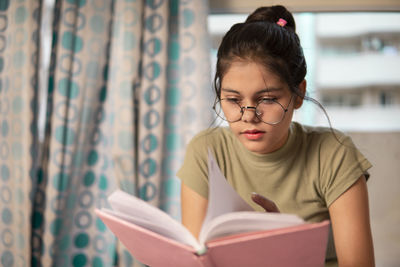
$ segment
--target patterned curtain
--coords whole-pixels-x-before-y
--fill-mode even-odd
[[[30,257],[31,247],[30,242],[31,238],[32,190],[34,186],[35,174],[35,168],[38,156],[37,122],[38,74],[39,29],[40,7],[39,1],[31,1],[21,2],[1,0],[0,5],[0,177],[0,266],[29,266],[31,261]]]
[[[47,101],[40,103],[37,92],[39,28],[41,1],[0,1],[0,14],[1,135],[0,144],[1,170],[0,191],[1,216],[0,233],[0,258],[2,266],[142,266],[124,248],[94,214],[94,209],[107,206],[106,196],[118,187],[159,207],[180,220],[179,182],[174,173],[182,162],[185,145],[196,132],[209,126],[212,117],[207,28],[207,1],[151,0],[144,1],[80,0],[56,0],[53,13],[51,55],[48,80]],[[46,105],[44,140],[38,143],[37,112],[39,105]]]

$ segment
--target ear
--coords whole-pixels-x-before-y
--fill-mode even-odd
[[[299,94],[300,92],[301,96],[296,96],[294,104],[294,108],[297,109],[298,109],[302,106],[305,94],[306,94],[306,84],[307,86],[306,80],[303,80],[299,85],[298,90],[299,88]],[[301,97],[302,96],[304,97]]]

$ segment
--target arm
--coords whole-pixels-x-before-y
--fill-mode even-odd
[[[188,187],[183,183],[181,185],[181,201],[182,219],[182,223],[197,239],[199,234],[203,221],[205,217],[207,208],[208,200],[197,193]]]
[[[374,266],[374,257],[373,244],[370,226],[368,199],[366,180],[364,176],[361,176],[351,187],[330,205],[329,210],[331,219],[336,251],[338,262],[340,267],[350,266],[354,267],[359,266],[361,267]]]

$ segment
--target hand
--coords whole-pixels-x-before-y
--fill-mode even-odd
[[[274,202],[270,200],[259,194],[253,192],[251,196],[252,200],[257,204],[261,206],[267,212],[280,212],[278,208]]]

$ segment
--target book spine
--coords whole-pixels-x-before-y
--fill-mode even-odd
[[[200,262],[201,262],[203,267],[217,267],[213,262],[210,256],[206,253],[207,254],[204,254],[200,256],[199,257]]]

